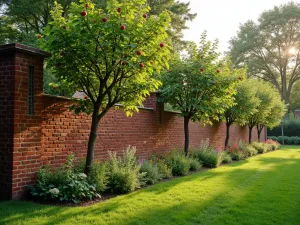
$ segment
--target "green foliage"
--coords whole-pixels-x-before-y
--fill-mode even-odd
[[[255,148],[258,152],[260,154],[266,153],[268,150],[268,146],[265,145],[265,144],[257,142],[253,142],[252,144],[251,142],[251,146]]]
[[[277,126],[281,121],[286,111],[286,107],[279,94],[277,90],[268,83],[252,79],[247,82],[250,82],[254,89],[254,94],[253,98],[257,98],[259,103],[256,106],[256,113],[248,115],[246,120],[249,128],[249,134],[250,136],[253,127],[256,126],[260,138],[260,134],[265,127],[269,127],[271,128]]]
[[[44,36],[41,40],[41,46],[53,55],[47,64],[53,69],[59,83],[68,85],[69,89],[73,91],[80,90],[84,91],[89,98],[78,102],[72,108],[76,113],[83,112],[90,113],[94,111],[94,105],[98,106],[96,112],[100,109],[103,113],[117,103],[123,104],[125,112],[137,111],[137,105],[141,105],[143,101],[150,91],[156,90],[160,83],[151,76],[154,72],[158,72],[168,63],[170,46],[166,42],[164,48],[160,47],[160,43],[166,41],[168,36],[165,31],[171,21],[169,15],[166,11],[157,16],[143,18],[143,13],[148,13],[150,8],[145,5],[145,0],[122,2],[115,0],[109,0],[106,5],[105,14],[103,9],[97,7],[89,1],[83,1],[79,4],[71,4],[67,19],[63,17],[63,7],[56,3],[51,13],[53,19],[43,31]],[[86,3],[90,4],[86,10],[87,16],[81,15]],[[124,30],[120,29],[120,24],[126,25]],[[120,14],[117,10],[118,7],[122,10]],[[140,50],[140,55],[136,54]]]
[[[248,80],[244,80],[238,84],[236,88],[236,93],[234,96],[234,105],[226,110],[224,113],[224,119],[226,123],[230,125],[233,123],[237,122],[238,124],[245,125],[247,122],[247,117],[252,115],[257,112],[257,106],[258,106],[260,102],[258,98],[254,97],[256,93],[255,88],[256,87],[252,85],[254,84]],[[239,73],[235,72],[241,77],[239,78],[244,79],[245,70],[243,70]]]
[[[223,163],[227,164],[232,162],[232,158],[231,158],[230,154],[229,154],[225,151],[220,151],[219,154],[220,154],[222,159],[222,163]]]
[[[140,170],[140,172],[145,174],[144,178],[143,176],[143,181],[147,184],[154,184],[161,180],[163,176],[162,175],[158,166],[158,165],[150,161],[146,160],[142,163]]]
[[[137,159],[135,155],[136,151],[135,147],[129,147],[123,152],[122,156],[117,157],[116,152],[109,152],[109,156],[110,158],[109,162],[108,185],[108,189],[113,193],[121,193],[121,194],[130,192],[140,187],[141,183],[140,182],[145,175],[139,173],[140,169],[140,165],[137,163]]]
[[[188,157],[187,158],[183,152],[175,151],[173,151],[167,155],[165,160],[166,160],[167,165],[171,168],[172,172],[172,175],[177,176],[182,176],[187,175],[191,167],[190,163],[190,159]]]
[[[300,118],[298,117],[295,118],[292,112],[287,119],[283,120],[283,124],[284,136],[290,136],[288,137],[294,136],[298,136],[300,133]],[[268,131],[268,135],[271,136],[281,136],[282,134],[281,126],[278,126],[274,128],[269,130]]]
[[[226,147],[225,151],[231,156],[232,160],[236,160],[237,161],[245,159],[248,157],[248,151],[247,153],[246,149],[242,143],[241,141],[239,144],[242,145],[243,149],[240,149],[239,145],[235,144],[236,145]]]
[[[53,171],[51,171],[49,166],[41,167],[37,174],[37,180],[35,186],[32,188],[31,193],[34,196],[48,200],[52,200],[78,203],[82,200],[90,200],[95,198],[100,197],[96,189],[96,185],[90,184],[87,180],[87,176],[83,173],[77,173],[73,171],[73,165],[74,155],[70,155],[66,163],[62,166],[58,168]]]
[[[188,55],[183,58],[178,57],[172,61],[170,70],[162,73],[161,78],[163,85],[161,92],[161,101],[168,103],[176,110],[181,112],[181,116],[194,120],[194,121],[209,122],[213,119],[219,119],[218,115],[222,113],[228,106],[232,105],[233,101],[232,95],[234,92],[234,85],[236,80],[233,75],[227,72],[228,68],[224,67],[218,60],[219,54],[217,51],[218,42],[212,43],[206,40],[206,33],[204,33],[201,38],[199,48],[195,43],[190,43],[188,47]]]
[[[201,163],[195,158],[189,158],[190,167],[190,171],[196,171],[200,169],[201,169],[202,165],[202,163]]]
[[[209,139],[205,140],[202,140],[199,148],[197,149],[193,149],[191,152],[191,156],[195,158],[205,167],[210,168],[214,168],[219,167],[222,162],[222,155],[212,147],[209,144]]]
[[[156,164],[163,179],[167,179],[172,177],[172,168],[169,167],[166,162],[164,158],[160,157],[158,157],[152,156],[151,160],[149,161]]]
[[[245,158],[254,156],[258,154],[258,152],[255,148],[250,145],[249,145],[242,141],[239,141],[238,147],[240,151],[241,150],[244,154],[245,156]]]
[[[283,136],[276,137],[270,136],[268,138],[276,142],[279,142],[272,145],[274,145],[278,147],[276,148],[277,150],[280,146],[280,144],[283,144],[283,140],[284,140],[284,144],[295,145],[300,145],[300,137],[296,136],[294,136],[290,137],[286,136],[281,137]]]
[[[231,40],[231,49],[230,53],[235,65],[246,66],[247,64],[249,76],[261,78],[273,84],[281,95],[287,105],[289,102],[292,89],[295,83],[300,77],[298,61],[299,61],[300,43],[299,34],[300,36],[300,5],[296,3],[290,2],[262,13],[257,24],[253,21],[249,21],[240,26],[237,36]]]

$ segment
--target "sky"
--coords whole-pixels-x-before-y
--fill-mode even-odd
[[[256,21],[261,13],[266,10],[272,9],[275,5],[278,6],[290,2],[290,0],[179,0],[182,2],[190,2],[191,13],[197,13],[197,17],[193,21],[188,23],[189,29],[184,31],[184,39],[193,41],[198,43],[200,39],[201,33],[205,30],[207,31],[209,40],[219,39],[219,48],[221,52],[227,51],[229,46],[229,40],[236,35],[240,25],[250,19]],[[294,0],[294,2],[300,3],[300,0]]]

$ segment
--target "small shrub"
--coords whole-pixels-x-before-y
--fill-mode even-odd
[[[189,158],[190,166],[190,171],[196,171],[200,169],[201,169],[202,165],[197,159],[193,158]]]
[[[270,144],[272,148],[273,151],[279,149],[280,148],[280,144],[278,142],[271,139],[268,139],[268,141],[267,139],[265,143]]]
[[[88,199],[90,200],[94,198],[100,197],[101,196],[97,193],[95,185],[91,184],[86,180],[87,176],[83,173],[74,173],[73,166],[74,156],[72,153],[68,158],[65,164],[52,171],[49,166],[45,166],[41,167],[37,174],[37,181],[31,192],[32,195],[47,200],[57,200],[69,202],[72,201],[75,203],[79,203],[82,200]]]
[[[294,142],[295,145],[299,145],[300,143],[300,137],[297,137]]]
[[[283,144],[283,140],[284,140],[284,144],[287,144],[289,141],[289,137],[285,136],[281,137],[283,136],[278,136],[278,137],[277,141],[281,144]]]
[[[256,142],[254,142],[250,145],[253,147],[257,150],[259,154],[262,154],[267,152],[268,151],[268,147],[262,143]]]
[[[250,157],[254,156],[258,154],[258,152],[253,146],[249,145],[247,146],[246,147],[246,151],[245,149],[246,153],[247,151],[248,157]]]
[[[227,147],[225,150],[230,156],[231,156],[232,160],[236,160],[237,161],[247,158],[248,157],[247,153],[248,154],[245,149],[243,150],[239,149],[239,147],[236,143],[235,145]]]
[[[189,158],[185,156],[183,152],[175,151],[173,151],[167,155],[166,160],[167,165],[171,168],[172,172],[172,175],[177,176],[182,176],[187,175],[190,169],[190,162]]]
[[[97,185],[96,186],[96,191],[99,193],[103,193],[107,189],[108,179],[108,167],[106,162],[95,161],[92,165],[91,170],[87,178],[88,183]],[[82,173],[84,172],[85,162],[87,160],[83,159],[82,159],[75,165],[73,170],[74,170],[75,173]]]
[[[202,163],[204,167],[210,168],[214,168],[219,167],[222,162],[222,157],[217,151],[213,149],[208,149],[210,150],[194,150],[191,152],[192,156],[198,160],[198,161]]]
[[[277,143],[278,139],[278,138],[274,136],[269,136],[268,139],[271,140],[276,141]]]
[[[141,184],[140,181],[145,174],[140,174],[140,166],[137,161],[135,154],[136,152],[136,148],[128,147],[121,157],[117,157],[116,152],[109,152],[109,156],[110,158],[108,166],[109,170],[108,175],[108,190],[113,193],[119,193],[121,194],[130,192],[140,187]]]
[[[222,163],[223,163],[227,164],[232,162],[232,159],[230,155],[225,151],[220,151],[220,153],[218,154],[220,154],[222,159]]]
[[[140,170],[141,173],[145,173],[145,177],[144,175],[143,180],[146,184],[154,184],[158,182],[158,181],[162,179],[162,174],[161,174],[158,166],[154,162],[153,164],[151,159],[151,161],[145,160],[142,164]]]

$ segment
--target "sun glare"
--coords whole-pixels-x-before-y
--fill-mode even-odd
[[[293,55],[297,53],[296,49],[293,47],[289,49],[289,53]]]

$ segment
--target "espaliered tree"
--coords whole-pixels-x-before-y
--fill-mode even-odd
[[[44,30],[43,34],[37,36],[41,41],[41,46],[53,55],[48,62],[49,67],[54,68],[57,80],[73,91],[79,90],[85,93],[84,99],[78,100],[70,107],[76,113],[84,112],[92,115],[91,131],[89,137],[85,173],[89,173],[93,159],[97,132],[101,120],[110,109],[118,103],[122,105],[127,115],[131,115],[134,111],[138,111],[137,106],[142,104],[149,92],[157,90],[161,82],[152,77],[153,72],[159,73],[162,68],[168,66],[169,54],[169,45],[165,41],[168,36],[166,32],[170,23],[170,17],[167,12],[163,12],[158,16],[147,16],[150,8],[145,5],[146,0],[131,0],[124,1],[108,0],[105,11],[97,7],[90,1],[81,0],[81,4],[72,4],[69,10],[69,15],[67,19],[63,17],[63,8],[57,3],[51,12],[52,20]]]
[[[217,47],[217,43],[212,44],[206,40],[206,34],[203,33],[199,47],[191,43],[189,47],[188,55],[183,58],[178,57],[175,61],[174,59],[168,72],[162,73],[161,77],[163,84],[161,91],[161,100],[166,103],[168,103],[176,110],[180,111],[180,116],[184,117],[184,130],[185,138],[184,151],[187,156],[189,149],[189,121],[200,121],[204,123],[211,123],[214,119],[218,120],[218,115],[223,113],[226,108],[232,105],[233,101],[232,95],[234,91],[235,77],[223,72],[223,66],[219,64],[217,59],[219,55],[216,51]]]
[[[255,96],[256,93],[254,88],[252,84],[249,80],[243,80],[237,85],[235,94],[234,95],[234,105],[231,107],[225,110],[223,117],[224,122],[225,120],[226,126],[226,132],[225,147],[227,147],[229,143],[230,135],[230,128],[232,124],[236,123],[240,125],[245,125],[247,122],[247,117],[257,112],[257,107],[259,103],[259,99]],[[245,70],[241,70],[239,74],[239,79],[244,79]]]
[[[274,88],[268,83],[262,81],[254,80],[250,80],[251,84],[255,90],[255,98],[258,98],[259,102],[256,107],[256,112],[247,116],[247,123],[249,130],[249,143],[253,142],[252,141],[252,132],[254,127],[256,126],[258,131],[258,137],[260,140],[260,135],[263,128],[268,126],[272,127],[280,122],[285,111],[285,107],[284,102],[282,102],[279,94],[275,88]]]

